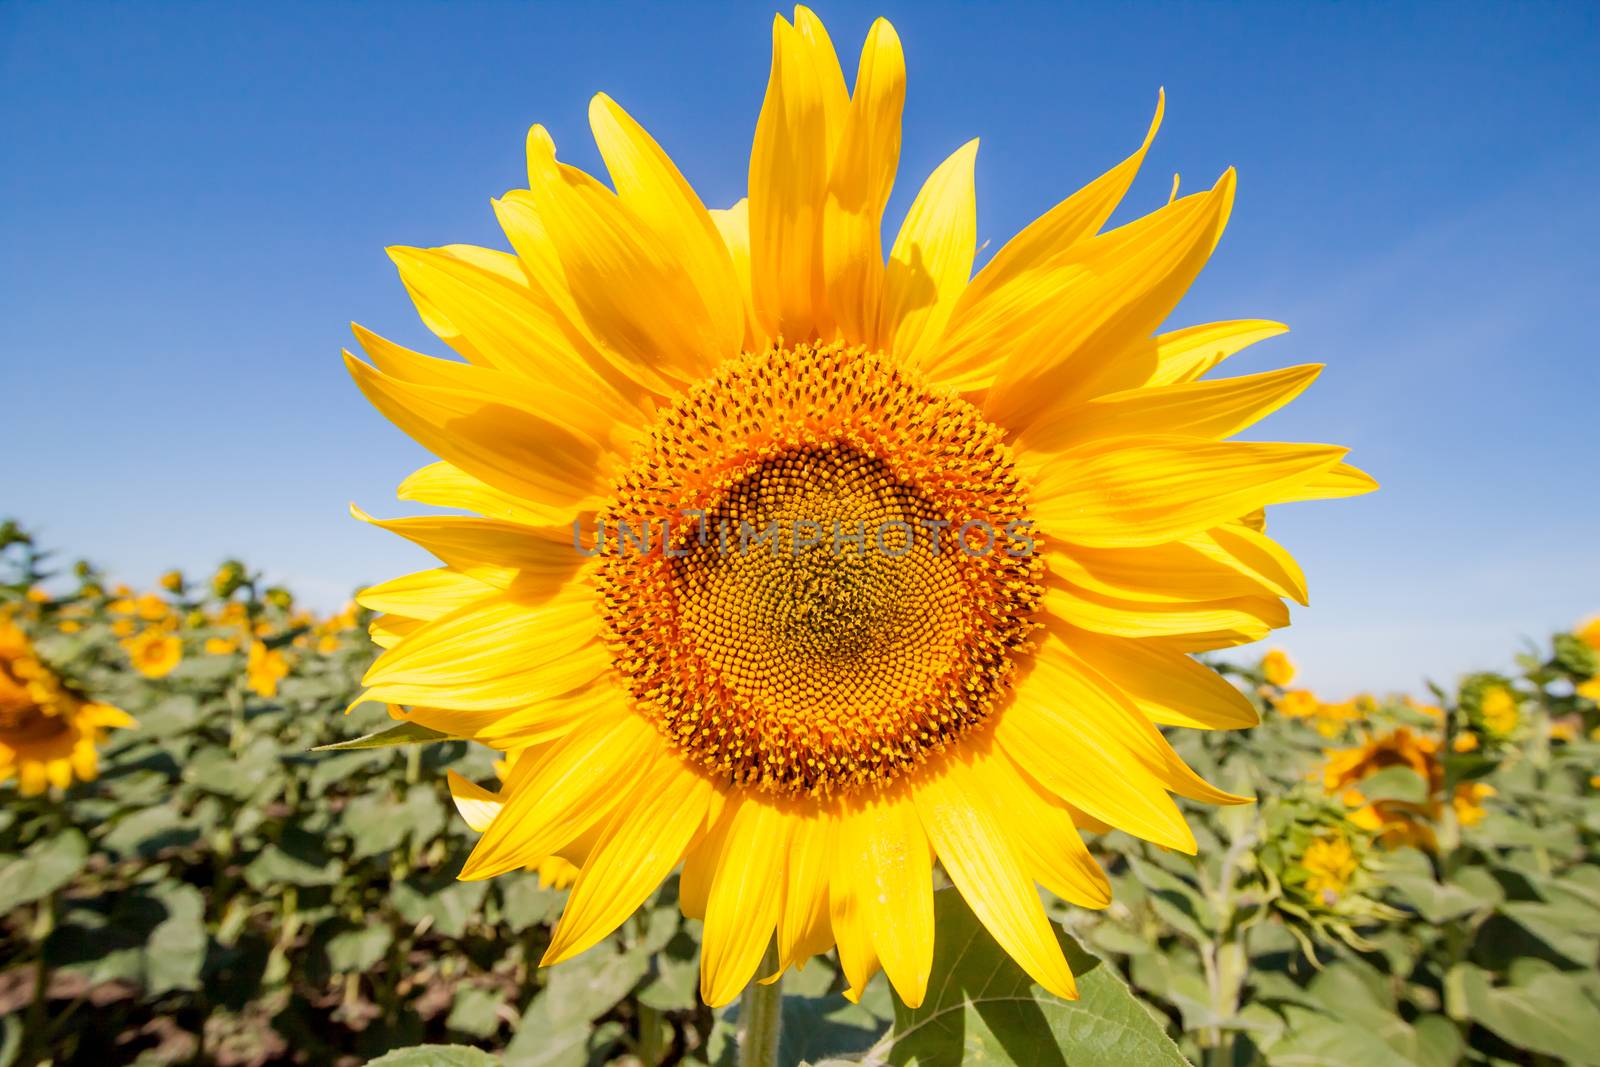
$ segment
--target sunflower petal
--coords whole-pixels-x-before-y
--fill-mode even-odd
[[[960,759],[949,759],[917,780],[915,788],[915,806],[928,836],[944,868],[981,923],[1023,969],[1050,992],[1067,999],[1077,999],[1076,984],[1033,885],[1010,843],[1010,835],[976,773]]]
[[[1165,434],[1220,439],[1232,436],[1287,404],[1307,388],[1322,370],[1322,365],[1312,364],[1230,379],[1191,382],[1115,393],[1053,411],[1046,411],[1021,438],[1024,451],[1053,453],[1103,437]]]
[[[731,258],[720,233],[701,200],[664,151],[629,114],[602,92],[592,99],[589,110],[590,125],[620,201],[653,230],[697,289],[714,333],[715,351],[729,355],[738,351],[743,340],[743,298]]]
[[[823,251],[828,309],[845,343],[875,347],[884,271],[881,241],[882,218],[898,164],[901,141],[901,120],[905,91],[905,65],[899,39],[889,22],[878,18],[870,30],[860,58],[856,83],[833,164],[823,218]]]
[[[976,214],[974,170],[978,141],[974,139],[961,147],[935,169],[917,195],[895,241],[885,273],[883,300],[878,336],[883,348],[909,364],[916,365],[941,337],[952,310],[969,281],[976,248]]]
[[[783,883],[783,858],[787,851],[790,819],[779,808],[746,793],[732,799],[726,816],[730,820],[706,900],[701,955],[701,997],[707,1004],[717,1008],[731,1001],[752,978],[772,937],[778,920]]]
[[[669,755],[637,780],[598,837],[572,889],[541,963],[548,966],[578,954],[611,933],[648,898],[678,863],[698,830],[709,801],[712,782]]]
[[[853,869],[860,923],[869,934],[881,965],[906,1007],[917,1008],[923,1001],[931,968],[934,942],[934,912],[932,894],[932,858],[928,840],[912,802],[906,796],[883,794],[845,812],[840,822],[839,863]]]
[[[1324,445],[1211,441],[1193,438],[1155,437],[1117,438],[1079,446],[1060,454],[1038,479],[1036,518],[1045,531],[1068,542],[1095,547],[1134,547],[1171,541],[1232,520],[1258,507],[1286,499],[1335,466],[1348,450]]]

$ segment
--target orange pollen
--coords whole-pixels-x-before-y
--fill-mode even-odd
[[[733,783],[783,794],[833,794],[887,782],[984,721],[1010,687],[1013,654],[1027,645],[1041,597],[1041,546],[1029,526],[1026,493],[1001,432],[967,401],[926,386],[912,371],[862,349],[800,345],[732,359],[659,417],[597,522],[607,538],[599,585],[614,658],[637,706],[685,756]]]

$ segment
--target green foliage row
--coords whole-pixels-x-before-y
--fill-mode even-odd
[[[478,883],[454,880],[474,837],[451,809],[443,769],[488,782],[494,753],[435,738],[312,751],[383,730],[391,720],[372,704],[343,715],[372,652],[358,628],[309,646],[286,598],[258,598],[243,569],[227,591],[274,648],[294,649],[293,669],[270,698],[251,691],[237,656],[198,652],[206,637],[225,634],[215,590],[184,625],[185,657],[169,675],[152,681],[129,669],[99,577],[84,568],[78,590],[29,600],[45,564],[27,545],[1,603],[37,636],[41,655],[84,690],[133,714],[140,726],[110,735],[98,780],[32,799],[7,789],[0,825],[0,1064],[346,1064],[583,1067],[613,1062],[732,1064],[740,1005],[713,1012],[697,999],[698,924],[679,916],[674,879],[609,941],[557,968],[536,968],[564,895],[528,872]],[[1472,678],[1432,716],[1401,703],[1378,704],[1332,739],[1274,709],[1282,694],[1253,669],[1235,672],[1264,705],[1264,725],[1246,733],[1175,732],[1172,739],[1200,773],[1259,804],[1190,810],[1200,854],[1184,857],[1112,832],[1091,843],[1115,884],[1115,903],[1101,913],[1051,903],[1083,997],[1070,1005],[1043,994],[994,945],[951,889],[937,894],[939,940],[927,1003],[910,1012],[877,980],[859,1005],[842,998],[843,979],[826,959],[785,980],[783,1063],[897,1063],[1343,1065],[1402,1067],[1600,1062],[1600,800],[1595,789],[1597,707],[1575,689],[1595,674],[1593,651],[1566,636],[1522,660],[1517,678]],[[1399,726],[1433,740],[1442,780],[1394,764],[1360,781],[1363,802],[1419,813],[1434,840],[1397,844],[1350,822],[1351,806],[1322,782],[1329,748],[1354,748]],[[1305,859],[1313,842],[1348,839],[1353,866],[1337,892],[1319,890]],[[1521,712],[1516,732],[1490,739],[1475,703],[1489,684],[1509,687]],[[1459,820],[1449,800],[1463,782],[1489,787],[1481,820]],[[1455,739],[1471,729],[1483,744],[1458,753]]]

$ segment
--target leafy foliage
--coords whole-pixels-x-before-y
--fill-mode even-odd
[[[375,705],[346,710],[371,655],[359,610],[316,619],[233,561],[203,584],[176,578],[157,596],[112,587],[88,564],[44,584],[49,558],[12,524],[0,547],[15,573],[0,585],[0,610],[26,628],[51,666],[83,692],[129,711],[139,726],[108,735],[96,779],[32,798],[0,784],[0,1063],[270,1065],[291,1064],[585,1067],[612,1062],[732,1064],[741,1006],[713,1012],[697,999],[698,924],[680,917],[675,878],[604,944],[552,970],[536,968],[565,895],[528,873],[468,884],[455,879],[473,838],[451,808],[443,768],[487,781],[493,754],[390,719]],[[1367,699],[1330,704],[1284,686],[1286,669],[1228,668],[1265,714],[1248,733],[1173,732],[1184,757],[1220,786],[1259,797],[1252,807],[1190,809],[1200,853],[1184,857],[1112,832],[1091,842],[1116,887],[1114,904],[1098,913],[1050,902],[1082,999],[1065,1003],[1039,990],[994,944],[952,889],[937,894],[938,944],[928,999],[914,1011],[897,1002],[881,978],[853,1005],[829,959],[785,978],[781,1063],[1150,1065],[1462,1064],[1600,1063],[1600,872],[1594,648],[1570,633],[1518,659],[1516,674],[1474,675],[1433,703]],[[138,668],[128,643],[147,631],[179,639],[177,664]]]

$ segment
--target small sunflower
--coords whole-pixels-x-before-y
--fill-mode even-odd
[[[11,622],[0,620],[0,782],[16,777],[23,796],[38,795],[51,786],[66,788],[75,779],[93,781],[98,771],[97,745],[108,728],[136,726],[134,720],[119,708],[93,702],[67,685],[41,661],[24,632]]]
[[[466,362],[429,358],[355,327],[369,362],[345,354],[356,383],[382,413],[442,459],[403,482],[402,499],[478,513],[374,522],[431,550],[445,565],[365,590],[382,654],[365,678],[368,699],[406,706],[415,722],[522,754],[497,792],[471,795],[483,833],[461,877],[485,878],[563,857],[580,869],[544,962],[567,960],[613,931],[680,864],[683,911],[704,920],[701,993],[713,1006],[729,1002],[754,974],[773,937],[780,971],[836,945],[852,996],[881,968],[908,1006],[922,1002],[933,954],[932,866],[937,861],[996,939],[1043,987],[1071,997],[1075,986],[1034,884],[1088,908],[1106,906],[1110,888],[1079,834],[1112,826],[1186,853],[1197,845],[1171,795],[1233,804],[1181,762],[1157,727],[1237,728],[1257,721],[1250,700],[1190,655],[1253,641],[1288,623],[1284,599],[1306,600],[1300,568],[1262,529],[1265,505],[1368,492],[1375,484],[1332,446],[1230,440],[1307,387],[1317,365],[1224,379],[1203,378],[1226,357],[1285,328],[1252,319],[1157,332],[1218,243],[1234,201],[1235,174],[1116,229],[1100,232],[1135,177],[1162,113],[1134,153],[1026,228],[975,274],[974,141],[960,147],[924,182],[885,257],[880,230],[899,155],[905,68],[896,32],[881,19],[870,29],[851,91],[822,22],[800,7],[774,22],[771,74],[750,157],[748,199],[709,211],[660,146],[610,97],[596,96],[588,113],[612,186],[560,161],[543,126],[528,135],[528,185],[494,202],[513,252],[460,245],[390,250],[425,323]]]
[[[140,674],[153,679],[164,677],[172,672],[182,660],[183,650],[182,640],[176,635],[158,627],[150,627],[122,642],[134,667]]]
[[[246,665],[246,682],[248,688],[262,698],[270,699],[276,696],[280,681],[289,674],[289,665],[283,654],[275,649],[269,649],[262,641],[254,640],[249,643]]]

